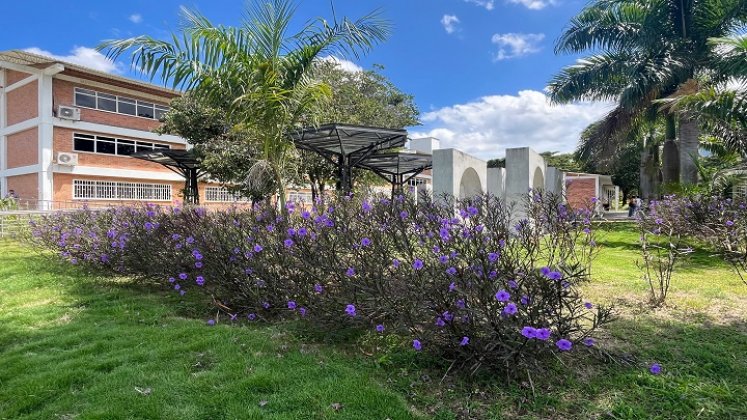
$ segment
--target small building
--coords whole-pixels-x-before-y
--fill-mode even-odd
[[[570,206],[576,208],[589,207],[593,207],[591,202],[592,198],[598,198],[604,204],[608,204],[610,209],[619,210],[620,202],[620,191],[618,186],[614,185],[610,175],[606,175],[574,172],[565,172],[565,182],[566,198]]]

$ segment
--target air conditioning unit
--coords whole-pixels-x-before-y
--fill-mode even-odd
[[[74,153],[64,152],[57,152],[57,163],[60,165],[70,166],[74,166],[78,164],[78,154]]]
[[[65,119],[78,121],[81,119],[80,114],[80,109],[75,107],[59,105],[57,115],[60,119]]]

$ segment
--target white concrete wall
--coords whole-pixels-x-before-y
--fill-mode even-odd
[[[435,198],[440,198],[445,194],[459,198],[465,186],[462,181],[469,181],[469,174],[466,178],[464,173],[471,169],[475,171],[479,182],[478,191],[485,194],[487,186],[487,162],[455,149],[439,149],[433,151],[433,193]]]
[[[535,176],[539,174],[542,178],[540,188],[545,188],[547,177],[547,169],[544,158],[529,147],[522,148],[512,148],[506,150],[506,171],[505,198],[507,205],[515,207],[514,215],[518,218],[523,218],[525,215],[522,209],[524,205],[524,199],[527,195],[532,187],[535,180]]]
[[[552,193],[561,195],[565,193],[564,189],[565,185],[563,178],[564,178],[564,172],[556,168],[552,167],[547,167],[546,177],[545,182],[545,190]]]
[[[434,150],[440,149],[440,140],[432,137],[424,137],[426,138],[410,139],[408,149],[427,154],[432,154]]]
[[[505,199],[505,192],[506,170],[505,168],[487,168],[487,192],[492,195],[496,197],[501,199]]]

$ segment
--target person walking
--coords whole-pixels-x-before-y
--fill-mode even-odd
[[[634,216],[636,212],[636,196],[631,196],[631,197],[628,202],[629,209],[628,210],[628,217],[630,218],[634,217]]]

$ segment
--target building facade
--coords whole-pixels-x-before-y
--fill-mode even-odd
[[[0,52],[0,197],[15,196],[23,208],[46,209],[77,208],[85,204],[91,206],[106,206],[144,202],[167,204],[181,201],[184,178],[160,165],[131,157],[134,152],[157,149],[186,149],[188,143],[178,136],[156,134],[153,130],[160,125],[159,119],[169,109],[168,104],[179,92],[138,81],[104,73],[84,67],[21,51]],[[200,188],[201,203],[230,201],[234,198],[220,185],[201,183]]]

